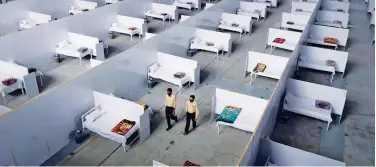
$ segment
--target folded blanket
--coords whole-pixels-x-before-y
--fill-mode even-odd
[[[328,102],[320,100],[316,100],[315,103],[316,108],[319,108],[329,110],[331,108],[331,104]]]
[[[285,39],[283,38],[277,38],[272,42],[281,44],[285,42]]]
[[[292,25],[295,23],[292,21],[287,21],[287,24]]]
[[[237,107],[231,106],[226,106],[216,120],[216,121],[220,121],[228,123],[234,123],[240,113],[242,109]]]
[[[181,79],[181,78],[185,77],[186,74],[182,72],[178,72],[174,74],[174,77],[177,78]]]
[[[136,27],[130,27],[127,29],[132,30],[136,30],[138,28]]]
[[[326,60],[326,65],[329,66],[335,66],[335,61],[331,60]]]
[[[189,161],[185,161],[185,164],[184,162],[183,167],[186,166],[200,166],[200,165],[193,163]]]
[[[212,42],[206,42],[206,45],[209,46],[214,46],[214,43]]]
[[[2,81],[3,85],[9,86],[12,85],[17,82],[17,79],[15,78],[8,78]]]
[[[334,44],[338,44],[339,40],[338,42],[338,39],[334,38],[326,37],[324,39],[324,43]]]
[[[124,135],[123,136],[135,125],[135,122],[133,121],[131,121],[124,119],[118,123],[111,131],[120,135]]]
[[[77,51],[81,53],[83,53],[87,51],[89,49],[85,47],[80,47]]]
[[[238,27],[240,25],[236,23],[234,23],[230,25],[233,27]]]
[[[257,72],[255,73],[260,72],[264,72],[266,68],[266,65],[261,63],[257,63],[256,67],[253,69],[253,72]]]
[[[294,11],[298,12],[302,12],[304,10],[300,9],[297,9]]]

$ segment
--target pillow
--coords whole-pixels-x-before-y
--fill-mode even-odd
[[[198,43],[202,40],[198,37],[196,37],[192,39],[191,43]]]
[[[94,122],[95,121],[103,115],[107,113],[107,112],[104,111],[97,107],[96,107],[91,110],[95,110],[94,111],[90,113],[90,114],[85,117],[86,121]]]
[[[115,27],[119,24],[117,22],[113,22],[111,25],[113,27]]]
[[[58,47],[63,47],[67,46],[70,42],[65,40],[63,41],[58,43],[57,46]]]
[[[222,24],[226,24],[226,22],[222,20],[221,19],[219,23]]]
[[[153,64],[153,65],[149,67],[149,73],[153,73],[159,69],[161,65],[158,63],[157,63]]]

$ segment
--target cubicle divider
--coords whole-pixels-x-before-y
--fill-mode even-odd
[[[297,66],[297,60],[300,53],[300,46],[307,40],[310,29],[310,27],[314,22],[316,13],[319,9],[321,2],[320,0],[317,4],[313,3],[308,3],[314,5],[315,7],[312,14],[310,19],[307,24],[306,27],[301,36],[298,44],[295,48],[290,57],[286,67],[270,99],[267,108],[264,112],[262,118],[258,123],[256,130],[253,134],[244,151],[239,160],[238,165],[244,166],[255,165],[256,159],[259,153],[260,140],[271,134],[273,130],[277,117],[279,111],[281,110],[282,98],[285,92],[286,85],[287,79],[293,76]]]

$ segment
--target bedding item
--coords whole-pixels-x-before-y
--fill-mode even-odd
[[[261,63],[257,63],[257,64],[253,70],[253,72],[257,72],[255,73],[260,72],[264,72],[266,68],[266,65]]]
[[[339,20],[334,20],[333,23],[336,24],[340,24],[343,23]]]
[[[206,42],[206,45],[209,46],[214,46],[214,43],[212,42]]]
[[[335,66],[335,61],[333,60],[326,60],[326,65],[329,66]]]
[[[7,78],[3,80],[2,83],[4,85],[8,86],[12,85],[17,82],[17,79],[15,78]]]
[[[85,117],[86,121],[93,122],[95,121],[102,116],[108,112],[106,112],[104,111],[97,107],[92,109],[93,111],[94,109],[94,111],[90,113],[90,114]]]
[[[174,77],[177,78],[181,79],[181,78],[185,77],[186,74],[183,72],[178,72],[174,74]]]
[[[138,28],[136,27],[130,27],[127,29],[132,30],[136,30]]]
[[[89,9],[82,9],[80,10],[84,12],[89,11]]]
[[[191,42],[192,43],[199,43],[201,41],[199,37],[195,37]]]
[[[238,27],[240,25],[236,23],[232,23],[231,26],[234,27]]]
[[[315,103],[316,108],[318,108],[328,110],[331,108],[331,104],[328,102],[320,100],[316,100]]]
[[[294,11],[298,12],[302,12],[304,10],[300,9],[297,9]]]
[[[338,44],[339,40],[338,42],[338,39],[334,38],[326,37],[324,39],[324,43],[334,44]]]
[[[124,119],[118,123],[111,131],[118,134],[123,136],[135,125],[135,121],[131,121],[126,119]]]
[[[286,25],[287,24],[292,25],[295,23],[292,21],[287,21]]]
[[[262,12],[259,10],[255,10],[254,13],[260,14]]]
[[[89,49],[85,47],[80,47],[77,51],[81,53],[83,53],[87,51]]]
[[[185,161],[185,164],[184,162],[183,167],[186,166],[201,166],[198,164],[196,164],[189,161]]]
[[[283,38],[277,38],[273,40],[274,43],[278,43],[281,44],[285,42],[285,39]]]
[[[228,123],[234,123],[240,113],[242,109],[237,107],[231,106],[226,106],[216,120],[216,121],[220,121]]]
[[[187,2],[187,4],[194,4],[191,2]]]
[[[149,73],[153,73],[158,70],[161,66],[159,63],[154,63],[153,65],[149,67]]]
[[[63,41],[58,43],[57,46],[58,47],[64,47],[68,45],[69,43],[69,42],[65,40]]]
[[[337,9],[336,11],[340,12],[344,12],[344,10],[342,9]]]
[[[166,13],[161,13],[161,15],[166,16],[168,14]]]

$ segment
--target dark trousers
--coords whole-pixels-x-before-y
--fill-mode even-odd
[[[173,115],[174,108],[172,107],[166,106],[165,113],[167,121],[167,123],[169,128],[172,127],[171,123],[171,119],[177,121],[177,116]]]
[[[187,112],[186,115],[186,122],[185,131],[187,134],[190,126],[190,123],[192,119],[193,125],[193,129],[196,128],[196,124],[195,113],[191,113]]]

